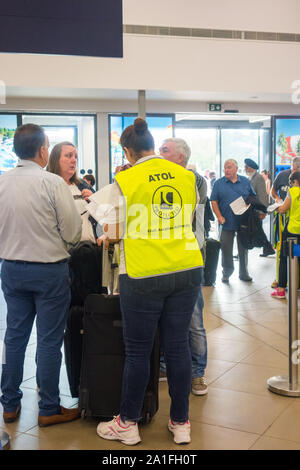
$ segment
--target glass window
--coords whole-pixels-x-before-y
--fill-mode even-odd
[[[300,155],[300,119],[294,118],[275,118],[275,163],[277,172],[285,169],[290,168],[291,162],[294,157]]]
[[[191,156],[189,162],[190,165],[195,165],[197,173],[204,174],[208,170],[216,172],[218,165],[218,144],[217,146],[218,130],[215,128],[200,128],[196,129],[190,128],[181,128],[179,127],[175,129],[176,137],[184,139],[187,142],[191,149]]]
[[[96,163],[95,136],[95,116],[77,115],[71,115],[67,114],[63,115],[49,115],[45,114],[41,115],[26,114],[22,116],[22,124],[31,123],[37,124],[43,127],[49,139],[50,147],[50,153],[55,144],[65,141],[70,142],[78,148],[78,173],[80,177],[87,173],[93,174],[97,180]]]
[[[0,114],[0,175],[6,171],[15,167],[18,162],[18,158],[13,150],[13,139],[15,131],[17,127],[17,115],[4,114]]]
[[[111,181],[115,174],[115,170],[117,166],[121,166],[127,163],[126,157],[124,155],[120,143],[120,137],[124,129],[130,125],[132,125],[137,116],[138,115],[110,115],[110,150],[111,172]],[[146,120],[150,131],[153,136],[155,144],[155,152],[157,152],[163,140],[173,135],[173,118],[172,114],[167,116],[147,116]]]
[[[239,168],[238,172],[241,174],[244,170],[244,158],[250,158],[259,164],[259,129],[221,129],[221,154],[222,158],[221,165],[221,175],[223,175],[223,167],[226,160],[231,158],[237,160]]]

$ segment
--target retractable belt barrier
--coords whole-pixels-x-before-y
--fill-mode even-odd
[[[287,238],[288,246],[288,300],[289,322],[289,376],[275,376],[268,379],[267,384],[269,390],[275,393],[286,396],[295,397],[300,397],[300,388],[298,378],[298,365],[300,362],[300,341],[298,337],[298,258],[300,258],[300,245],[297,245],[297,238]]]

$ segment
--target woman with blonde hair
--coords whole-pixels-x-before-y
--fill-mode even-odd
[[[47,170],[60,176],[64,179],[70,190],[73,196],[76,207],[82,219],[82,234],[81,241],[89,241],[96,243],[97,236],[96,235],[96,222],[87,211],[87,206],[89,201],[89,197],[96,191],[84,180],[78,177],[77,170],[78,153],[77,149],[73,143],[65,141],[54,146],[50,154]]]

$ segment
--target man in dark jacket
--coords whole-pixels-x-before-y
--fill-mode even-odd
[[[256,162],[249,158],[244,159],[245,167],[245,171],[250,181],[260,203],[267,208],[269,204],[269,199],[267,194],[265,181],[262,175],[257,171],[259,168]],[[264,238],[263,253],[259,256],[265,257],[276,254],[275,252],[266,236]],[[265,218],[266,214],[262,212],[258,213],[261,223],[262,228],[262,222]]]

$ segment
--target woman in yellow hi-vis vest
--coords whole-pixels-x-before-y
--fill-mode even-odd
[[[290,180],[291,187],[288,192],[284,203],[277,209],[279,213],[284,213],[290,209],[289,221],[286,228],[283,233],[282,238],[282,244],[286,241],[288,237],[298,237],[298,243],[300,243],[300,171],[291,174],[289,178]],[[272,292],[271,296],[274,298],[285,299],[285,289],[287,285],[287,250],[283,246],[280,253],[279,278],[278,287]]]
[[[119,284],[126,354],[119,416],[107,423],[103,422],[98,425],[97,432],[102,438],[120,441],[131,446],[141,441],[137,424],[141,415],[144,396],[149,379],[151,354],[158,323],[166,362],[171,404],[168,428],[174,435],[174,441],[178,444],[190,443],[189,398],[191,386],[191,356],[189,344],[189,329],[192,313],[200,290],[202,258],[196,239],[192,231],[192,220],[198,197],[194,174],[180,166],[155,155],[153,138],[145,120],[138,118],[133,125],[126,128],[122,134],[120,142],[128,160],[132,167],[115,175],[115,183],[105,188],[92,198],[93,202],[107,203],[102,213],[105,243],[120,238]],[[115,235],[120,231],[123,220],[123,237]],[[110,216],[113,211],[116,215],[116,224]]]

